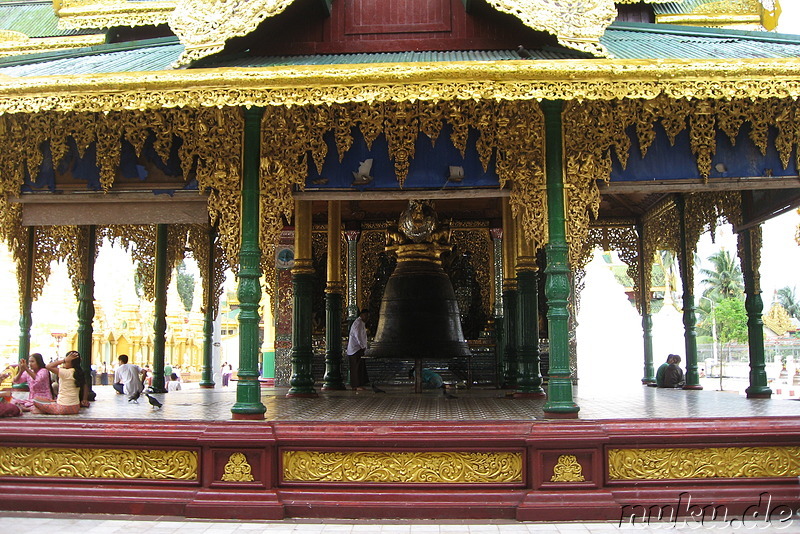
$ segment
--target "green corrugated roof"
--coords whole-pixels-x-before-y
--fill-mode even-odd
[[[800,58],[800,36],[758,32],[636,23],[613,23],[600,40],[617,59],[729,59],[752,58]],[[163,38],[136,42],[105,45],[88,48],[0,59],[0,73],[12,76],[41,76],[65,73],[80,74],[168,70],[184,49],[176,38]],[[494,61],[521,59],[520,53],[515,50],[480,51],[411,52],[257,57],[216,55],[198,62],[192,66],[206,68],[231,67],[244,68],[274,66],[417,62]],[[550,47],[525,51],[531,60],[550,60],[588,58],[585,54],[564,48]]]
[[[300,65],[324,65],[347,64],[426,62],[496,61],[511,60],[520,60],[520,55],[515,50],[491,50],[487,51],[422,51],[346,54],[253,57],[247,56],[213,56],[192,65],[196,68],[235,67],[243,68]],[[537,59],[561,59],[574,58],[575,54],[567,50],[555,49],[529,51]]]
[[[78,49],[47,53],[26,55],[0,59],[0,74],[17,77],[54,75],[66,73],[73,74],[92,74],[122,72],[139,72],[168,70],[171,64],[177,60],[184,48],[176,38],[161,38],[132,42],[102,45]]]
[[[20,32],[32,38],[100,33],[96,30],[62,30],[57,28],[58,18],[54,11],[52,1],[37,1],[33,2],[27,1],[12,1],[0,2],[0,30],[7,30]]]
[[[800,57],[800,36],[765,32],[733,30],[685,26],[619,22],[611,25],[600,40],[616,58],[627,59],[732,59],[757,58],[787,58]]]

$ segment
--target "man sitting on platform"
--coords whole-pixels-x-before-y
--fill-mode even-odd
[[[113,386],[118,394],[125,394],[131,397],[138,397],[141,393],[143,389],[143,384],[144,372],[139,366],[128,363],[128,355],[122,354],[118,356],[119,365],[116,370],[114,382]]]
[[[665,387],[664,380],[667,369],[673,361],[675,354],[669,354],[666,360],[666,362],[661,364],[657,370],[655,379],[656,379],[655,385],[661,388]]]

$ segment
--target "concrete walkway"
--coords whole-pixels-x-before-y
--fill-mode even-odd
[[[741,525],[740,521],[697,524],[681,520],[676,523],[667,522],[648,525],[619,525],[615,522],[575,523],[555,523],[492,521],[364,521],[338,520],[226,521],[191,520],[180,518],[140,516],[73,515],[38,513],[17,514],[8,512],[0,521],[4,533],[50,534],[245,534],[265,532],[271,534],[526,534],[530,533],[577,534],[619,532],[730,532],[782,532],[794,534],[800,533],[800,515],[784,523],[767,523],[755,520]]]

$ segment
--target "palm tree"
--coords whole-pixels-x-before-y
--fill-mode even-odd
[[[703,293],[704,296],[718,302],[728,298],[742,298],[744,294],[744,285],[741,269],[736,259],[732,257],[728,251],[723,249],[715,253],[708,257],[708,261],[712,263],[713,269],[700,269],[700,273],[705,277],[701,282],[706,288]]]
[[[795,291],[796,288],[790,288],[789,286],[785,286],[777,291],[777,295],[778,301],[781,305],[788,313],[791,316],[800,319],[800,301],[798,301]]]

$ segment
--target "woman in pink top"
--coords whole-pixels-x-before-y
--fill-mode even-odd
[[[27,360],[21,359],[19,363],[19,369],[17,377],[14,380],[15,383],[28,383],[29,395],[27,400],[16,400],[12,401],[19,406],[23,411],[29,411],[33,405],[33,399],[39,399],[53,401],[53,396],[50,377],[50,373],[46,368],[41,354],[33,352]]]
[[[34,412],[62,415],[79,413],[81,405],[81,394],[84,390],[85,376],[80,365],[80,354],[76,351],[69,351],[64,358],[47,364],[46,369],[58,375],[59,379],[59,391],[55,402],[42,399],[34,399]]]

